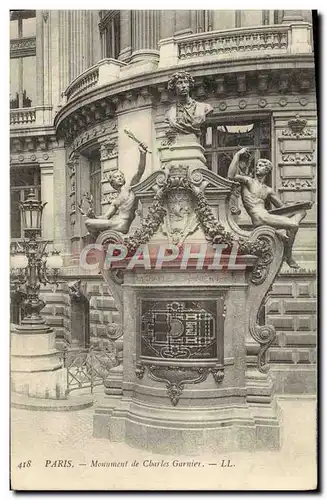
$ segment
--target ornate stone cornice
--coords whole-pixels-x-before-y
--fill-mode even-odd
[[[10,140],[10,162],[12,163],[41,162],[52,161],[52,151],[56,143],[56,139],[54,137],[44,136],[29,136],[23,137],[12,137]]]
[[[315,91],[314,59],[312,54],[292,56],[288,55],[241,60],[208,62],[200,61],[192,64],[192,75],[195,79],[195,91],[205,98],[209,99],[213,97],[226,98],[235,96],[235,88],[245,97],[265,93],[265,95]],[[65,137],[70,144],[80,133],[118,113],[140,108],[146,106],[156,105],[160,102],[167,102],[172,99],[167,90],[167,83],[172,71],[168,68],[120,79],[107,85],[92,88],[87,92],[75,98],[60,109],[55,118],[55,126],[60,137]],[[306,85],[301,84],[303,67],[306,73]],[[189,67],[185,63],[182,67],[186,71]],[[287,100],[280,103],[281,106],[287,105]]]
[[[104,99],[86,106],[82,106],[68,117],[65,121],[61,130],[61,133],[68,143],[71,143],[76,137],[84,132],[87,134],[89,129],[113,117],[115,112],[112,100]]]
[[[82,150],[88,147],[90,143],[106,141],[110,136],[110,140],[116,140],[117,130],[117,124],[116,120],[111,119],[90,127],[86,131],[82,131],[74,140],[71,145],[73,150]]]

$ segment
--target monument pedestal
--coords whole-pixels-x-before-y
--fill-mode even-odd
[[[138,269],[126,270],[123,289],[124,320],[123,394],[121,399],[106,398],[105,403],[96,408],[94,418],[94,436],[106,437],[113,441],[122,441],[132,446],[158,453],[170,453],[197,454],[202,451],[272,450],[280,447],[280,431],[278,409],[273,397],[273,385],[269,375],[259,371],[256,362],[259,349],[254,353],[247,351],[247,341],[251,347],[249,328],[250,301],[252,296],[251,274],[256,258],[244,257],[246,269],[214,271],[176,270],[149,271]]]
[[[125,244],[131,249],[126,261],[120,261],[115,270],[103,270],[103,275],[115,298],[123,319],[123,350],[122,393],[121,398],[109,380],[102,406],[97,406],[94,416],[94,435],[158,453],[198,454],[202,451],[225,451],[278,449],[280,445],[279,413],[273,394],[273,386],[266,363],[266,352],[276,336],[273,326],[257,324],[259,309],[283,262],[283,242],[272,228],[263,226],[249,233],[240,230],[232,220],[228,204],[234,184],[205,169],[171,163],[165,172],[155,172],[134,188],[135,195],[142,203],[143,223]],[[154,266],[144,257],[138,265],[130,265],[134,249],[140,250],[144,244],[148,245],[147,255],[162,253],[162,244],[167,249],[175,245],[184,256],[166,258],[165,266]],[[229,252],[221,258],[220,265],[205,262],[212,257],[217,244],[223,244]],[[109,232],[99,236],[97,243],[123,243],[120,236]],[[187,252],[187,265],[181,265],[184,257]]]
[[[65,399],[67,386],[67,371],[59,357],[59,353],[55,346],[55,332],[44,323],[34,325],[26,324],[16,325],[12,328],[11,339],[11,385],[14,392],[38,398]]]
[[[93,405],[93,397],[87,394],[69,397],[67,393],[67,370],[63,365],[55,345],[55,332],[40,320],[38,324],[30,324],[23,320],[22,325],[13,325],[11,335],[11,405],[16,408],[38,411],[64,411],[81,410]]]
[[[177,134],[172,142],[166,141],[163,143],[159,149],[161,157],[160,159],[162,168],[169,167],[175,165],[185,165],[191,168],[197,168],[202,167],[206,168],[206,160],[204,154],[204,148],[200,145],[199,140],[194,134]]]

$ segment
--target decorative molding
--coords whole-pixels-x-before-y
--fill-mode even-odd
[[[36,37],[26,37],[24,38],[14,39],[10,40],[10,57],[13,58],[21,57],[36,56]]]
[[[311,190],[315,189],[314,182],[312,179],[302,179],[296,178],[298,179],[287,179],[282,182],[282,188],[279,189],[292,190],[298,191],[301,190]]]
[[[62,133],[67,143],[72,143],[77,137],[77,136],[83,133],[83,137],[79,138],[81,142],[90,140],[95,138],[91,136],[90,129],[93,127],[109,119],[114,118],[114,109],[112,101],[107,98],[89,105],[82,106],[77,110],[72,113],[62,125]],[[95,137],[98,133],[93,131]]]
[[[209,368],[187,368],[173,365],[169,366],[151,365],[146,365],[148,375],[153,380],[162,383],[166,383],[167,394],[173,406],[177,405],[184,389],[185,384],[197,384],[206,380],[209,373]],[[214,377],[217,383],[221,383],[222,379],[221,372],[223,372],[223,367],[212,369]],[[139,362],[136,369],[136,373],[139,378],[143,377],[144,369],[144,364],[141,369]]]
[[[69,170],[70,186],[69,185],[70,191],[69,195],[71,200],[70,203],[70,224],[73,229],[76,223],[76,171],[78,167],[79,163],[80,156],[78,152],[73,151],[70,155],[67,162],[67,166]]]
[[[305,164],[312,163],[314,159],[314,157],[313,153],[286,153],[282,154],[281,159],[283,163],[300,164]]]
[[[74,140],[72,144],[72,149],[76,150],[86,145],[90,142],[94,142],[95,140],[99,142],[105,137],[107,138],[108,135],[110,135],[110,140],[117,140],[115,133],[117,130],[117,121],[112,119],[110,121],[97,124],[93,126],[88,127],[87,131],[82,131]]]
[[[45,10],[43,11],[42,12],[42,16],[45,23],[47,22],[49,15],[49,11]]]
[[[301,137],[311,137],[313,134],[313,130],[305,128],[307,124],[307,120],[305,119],[301,119],[299,114],[296,115],[296,116],[288,121],[288,127],[290,128],[282,130],[282,135],[286,136],[290,136],[298,138]]]
[[[160,102],[165,105],[169,100],[166,84],[161,78],[169,79],[171,73],[167,71],[167,76],[160,73],[160,77],[154,77],[152,73],[144,74],[142,80],[134,78],[128,86],[124,84],[120,86],[113,84],[114,94],[110,96],[111,88],[105,95],[103,87],[98,88],[99,95],[93,90],[92,95],[93,103],[84,102],[91,97],[86,90],[85,99],[83,103],[83,95],[79,99],[79,108],[77,102],[73,103],[69,102],[60,109],[55,118],[56,125],[59,136],[65,137],[68,144],[74,141],[85,132],[93,133],[92,128],[109,118],[113,118],[118,113],[122,113],[145,107],[157,106]],[[302,92],[300,85],[302,68],[287,68],[281,71],[274,68],[270,69],[246,71],[237,68],[238,64],[234,61],[233,71],[228,74],[228,78],[221,76],[220,70],[213,63],[206,74],[195,76],[195,86],[204,98],[218,98],[223,100],[218,105],[219,111],[224,111],[225,99],[230,98],[235,98],[235,88],[239,90],[246,98],[247,106],[265,107],[264,98],[271,107],[286,106],[291,97],[285,96],[276,99],[276,93],[295,95]],[[314,70],[309,69],[310,77],[310,92],[314,90]],[[267,99],[267,95],[274,96],[272,102]],[[244,110],[244,105],[242,101],[240,108]],[[298,102],[299,107],[303,105]]]
[[[26,136],[14,137],[10,138],[10,153],[23,153],[28,152],[41,153],[43,156],[45,151],[49,152],[52,151],[55,146],[56,140],[54,136],[44,135],[38,136]]]
[[[105,141],[100,143],[100,161],[104,161],[115,158],[118,156],[118,144],[117,140],[108,139]]]

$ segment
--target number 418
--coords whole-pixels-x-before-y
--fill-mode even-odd
[[[19,463],[18,468],[21,468],[19,469],[29,467],[31,466],[31,460],[27,460],[29,461]]]

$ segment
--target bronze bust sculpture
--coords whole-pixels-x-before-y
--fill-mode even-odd
[[[243,148],[235,154],[228,171],[228,177],[233,180],[240,182],[243,205],[251,219],[255,228],[263,225],[267,225],[277,229],[278,234],[284,239],[285,245],[285,250],[284,259],[291,268],[300,268],[292,256],[292,247],[301,221],[306,215],[306,210],[300,210],[294,215],[290,217],[271,213],[265,208],[265,204],[268,200],[276,207],[285,207],[284,203],[282,202],[272,188],[265,184],[266,175],[272,170],[272,165],[270,161],[266,159],[258,159],[255,169],[255,177],[251,177],[240,173],[239,166],[240,157],[248,152],[247,148]],[[282,231],[286,229],[286,234]]]
[[[194,84],[194,80],[188,72],[176,72],[170,79],[168,83],[168,89],[174,93],[177,98],[177,102],[170,107],[166,114],[166,120],[171,128],[166,135],[173,136],[179,134],[194,134],[199,137],[200,131],[200,127],[205,121],[207,115],[213,111],[212,106],[206,103],[202,103],[195,100],[190,97],[190,91]]]

